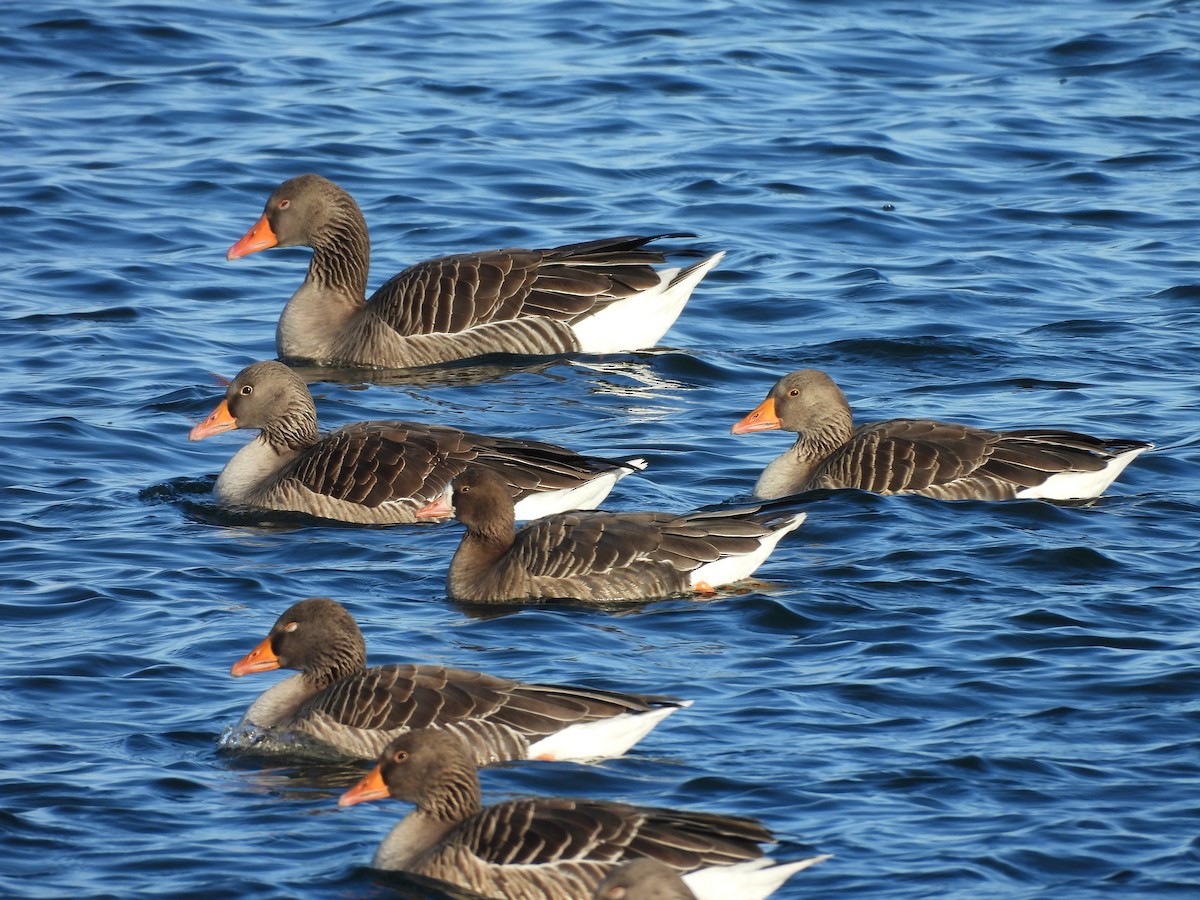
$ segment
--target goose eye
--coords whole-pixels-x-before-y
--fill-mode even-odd
[[[278,203],[277,208],[281,210],[287,209],[290,205],[290,199],[283,199]]]
[[[240,393],[245,396],[246,395],[250,395],[253,391],[253,385],[244,385],[241,389]]]
[[[794,397],[799,395],[799,390],[794,388],[789,391],[789,396],[790,396]]]
[[[299,623],[294,621],[288,623],[284,626],[283,631],[287,633],[291,633],[295,631],[298,627]]]
[[[392,761],[399,764],[405,763],[409,757],[408,751],[404,750],[397,750],[392,757]]]
[[[469,493],[471,489],[469,485],[461,485],[459,488],[460,493]]]

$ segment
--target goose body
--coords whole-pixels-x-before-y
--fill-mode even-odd
[[[364,524],[414,523],[416,510],[447,490],[450,480],[470,462],[502,470],[523,518],[600,503],[619,479],[646,466],[642,460],[622,462],[581,455],[561,447],[540,442],[476,434],[451,427],[398,421],[358,422],[321,435],[318,429],[315,405],[304,381],[289,367],[277,361],[264,361],[245,367],[228,387],[225,398],[210,415],[190,432],[193,441],[236,428],[257,429],[260,433],[228,461],[213,487],[217,500],[225,505],[304,513],[321,518]]]
[[[622,352],[653,347],[675,321],[696,285],[724,254],[719,253],[685,269],[655,270],[666,258],[646,245],[660,238],[690,235],[622,236],[539,250],[509,249],[460,254],[423,261],[390,278],[367,300],[369,240],[363,213],[348,192],[321,176],[307,173],[284,182],[270,195],[260,219],[226,254],[230,260],[272,247],[309,246],[314,251],[305,280],[283,309],[277,330],[277,351],[281,358],[350,366],[398,368],[429,365],[494,353],[537,355]]]
[[[266,691],[249,708],[232,736],[252,735],[251,744],[260,749],[266,735],[276,744],[300,751],[309,746],[361,759],[376,759],[391,739],[413,728],[445,729],[459,736],[479,765],[510,759],[592,759],[622,755],[668,715],[691,703],[666,697],[624,693],[572,686],[524,683],[487,674],[435,665],[401,664],[367,667],[365,642],[354,618],[342,605],[326,598],[312,598],[296,603],[281,615],[264,640],[230,669],[234,676],[285,668],[301,670]]]
[[[589,601],[657,598],[713,589],[749,576],[765,561],[782,537],[801,525],[806,515],[793,509],[754,507],[697,511],[683,514],[652,512],[620,513],[599,511],[562,513],[538,519],[515,531],[513,506],[498,475],[474,465],[453,480],[452,507],[443,495],[417,513],[421,516],[444,516],[453,511],[467,531],[451,562],[447,578],[448,596],[459,600],[479,602],[570,598]]]
[[[518,799],[482,807],[477,769],[461,741],[451,733],[417,730],[396,738],[384,751],[372,772],[338,800],[341,807],[389,796],[415,804],[416,809],[387,835],[374,856],[373,867],[407,872],[444,881],[488,897],[503,897],[507,900],[589,900],[601,881],[625,862],[641,858],[655,859],[677,870],[700,900],[759,900],[770,895],[789,875],[825,858],[820,857],[774,866],[758,845],[775,841],[769,831],[753,818],[636,806],[622,803],[549,797]],[[720,871],[727,877],[714,894],[709,878]]]
[[[817,370],[799,370],[780,379],[762,403],[731,428],[737,434],[779,429],[800,434],[794,445],[765,468],[754,489],[755,496],[766,500],[813,489],[853,488],[883,494],[916,494],[943,499],[1001,500],[1019,498],[1074,500],[1096,497],[1103,493],[1135,457],[1154,446],[1144,441],[1100,438],[1061,429],[1043,428],[997,431],[927,419],[895,419],[853,426],[851,409],[843,393],[828,375]]]

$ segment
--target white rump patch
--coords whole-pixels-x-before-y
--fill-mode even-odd
[[[773,551],[782,537],[799,527],[807,517],[807,513],[799,513],[772,533],[762,537],[756,550],[750,553],[738,556],[728,556],[700,566],[691,573],[691,583],[693,588],[702,582],[712,587],[729,584],[748,577],[761,566]]]
[[[1111,459],[1102,470],[1090,472],[1064,472],[1053,475],[1037,486],[1026,488],[1016,493],[1017,498],[1027,499],[1072,500],[1088,499],[1100,496],[1116,479],[1135,457],[1146,451],[1150,447],[1139,447],[1116,456]]]
[[[625,713],[612,717],[573,725],[545,737],[530,746],[528,759],[585,760],[617,757],[622,755],[649,733],[659,722],[682,707],[690,706],[693,701],[680,701],[680,706],[669,706],[642,712]]]
[[[654,348],[677,319],[697,284],[725,256],[722,251],[686,270],[672,269],[660,271],[661,281],[657,286],[612,303],[595,313],[573,323],[572,327],[582,351],[588,353],[617,353]]]
[[[571,488],[536,492],[518,501],[513,509],[517,520],[531,520],[558,513],[578,509],[594,509],[606,498],[617,481],[636,471],[644,470],[647,465],[645,459],[626,460],[623,466],[597,475],[588,481]]]
[[[696,870],[683,876],[683,880],[699,900],[763,900],[771,895],[793,874],[830,858],[828,854],[797,861],[777,864],[773,859],[763,858],[725,866],[713,866]]]

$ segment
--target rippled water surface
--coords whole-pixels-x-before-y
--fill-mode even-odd
[[[1192,897],[1200,884],[1200,634],[1197,398],[1200,6],[1192,2],[963,3],[623,2],[241,2],[214,6],[113,2],[8,5],[0,19],[0,239],[5,261],[0,407],[3,794],[0,894],[13,897],[380,897],[417,889],[368,869],[375,844],[407,807],[390,801],[339,811],[333,801],[359,770],[219,753],[216,739],[275,675],[233,680],[227,670],[297,598],[332,595],[359,617],[375,661],[439,661],[518,677],[675,694],[695,699],[624,758],[597,766],[520,764],[484,772],[484,794],[565,793],[758,815],[781,835],[776,856],[836,855],[790,882],[777,897]],[[811,365],[833,373],[863,418],[922,414],[993,425],[1051,424],[1156,442],[1100,502],[1082,505],[950,503],[838,493],[814,501],[809,521],[760,569],[761,585],[707,602],[669,601],[622,612],[540,607],[491,616],[447,602],[442,583],[458,527],[352,528],[229,516],[211,503],[212,479],[246,435],[188,444],[187,430],[218,401],[221,377],[274,353],[274,322],[308,262],[300,248],[223,260],[279,180],[311,170],[354,193],[373,229],[372,287],[409,262],[460,249],[549,245],[609,234],[692,231],[699,249],[728,251],[656,352],[505,367],[465,365],[364,383],[359,373],[309,371],[324,425],[395,416],[552,439],[581,450],[646,457],[651,468],[617,486],[610,507],[681,509],[744,495],[787,437],[728,433],[782,373]]]

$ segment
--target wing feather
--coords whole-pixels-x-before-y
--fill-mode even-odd
[[[659,285],[661,278],[654,266],[667,261],[663,252],[644,248],[651,241],[671,237],[692,237],[683,233],[646,236],[626,236],[589,241],[543,250],[508,249],[451,255],[424,261],[405,269],[384,283],[368,301],[373,313],[401,336],[441,333],[458,333],[476,326],[528,316],[540,316],[563,322],[573,320],[607,303]]]

